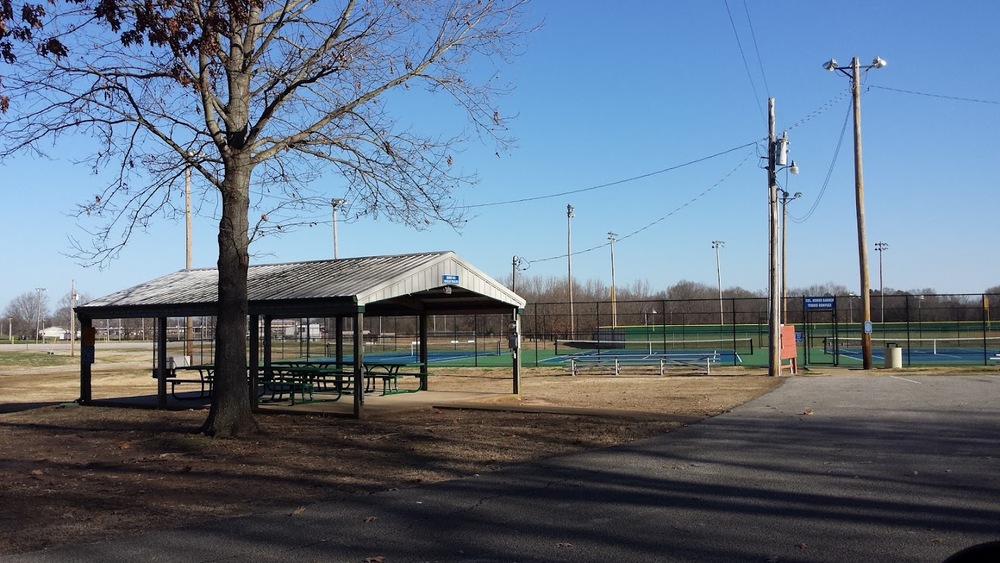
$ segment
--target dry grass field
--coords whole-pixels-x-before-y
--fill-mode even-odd
[[[510,374],[505,370],[455,369],[433,376],[433,397],[447,397],[447,392],[481,393],[482,408],[445,408],[447,401],[438,398],[360,420],[314,414],[260,414],[261,435],[238,439],[210,439],[196,432],[208,412],[201,407],[169,411],[143,409],[74,406],[79,384],[75,363],[67,358],[16,360],[16,354],[0,354],[0,538],[0,554],[9,554],[240,515],[277,508],[294,511],[313,502],[463,477],[533,460],[647,438],[726,411],[773,388],[780,380],[733,369],[709,376],[688,374],[615,376],[600,374],[573,377],[559,369],[525,369],[520,397],[495,395],[510,392]],[[147,352],[124,352],[101,358],[94,371],[94,398],[129,397],[154,393]]]

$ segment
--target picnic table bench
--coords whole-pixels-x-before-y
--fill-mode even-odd
[[[339,400],[344,393],[353,390],[353,370],[327,362],[296,362],[273,365],[262,377],[259,391],[260,395],[270,394],[270,400],[275,401],[283,400],[287,394],[291,405],[296,404],[296,397],[300,397],[298,403],[316,401],[315,393],[336,393],[333,401]]]
[[[718,351],[708,353],[686,354],[675,354],[647,356],[612,355],[608,354],[570,357],[570,364],[571,373],[575,376],[580,374],[582,370],[589,367],[593,368],[608,367],[613,368],[613,375],[621,375],[623,368],[630,366],[651,366],[657,368],[660,376],[664,375],[667,367],[691,367],[699,369],[703,368],[706,375],[711,375],[711,365],[719,363],[721,356]]]
[[[412,391],[428,390],[427,380],[431,373],[418,369],[411,368],[408,362],[396,361],[373,361],[363,363],[366,381],[366,392],[372,392],[376,390],[375,382],[379,379],[382,383],[382,395],[410,392],[410,390],[400,390],[398,386],[398,378],[408,376],[416,377],[418,381],[418,389]]]
[[[171,395],[178,400],[190,400],[205,399],[211,397],[214,379],[214,365],[186,365],[184,366],[176,366],[168,371],[169,376],[164,380],[171,385]],[[177,385],[196,384],[200,387],[198,394],[193,396],[179,396],[177,393]],[[183,371],[197,371],[199,375],[197,379],[192,376],[188,377],[183,377],[177,373]]]

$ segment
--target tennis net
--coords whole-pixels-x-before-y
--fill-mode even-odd
[[[753,354],[753,340],[750,336],[738,338],[683,340],[555,340],[554,351],[556,355],[662,355],[709,352],[727,352]]]
[[[1000,350],[1000,337],[960,337],[904,338],[872,338],[872,349],[888,347],[907,347],[912,351],[933,354],[950,354],[957,355],[981,353],[988,350]],[[842,350],[861,349],[861,337],[826,337],[824,341],[824,352],[831,353],[838,349]]]

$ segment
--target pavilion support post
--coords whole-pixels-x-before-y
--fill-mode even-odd
[[[510,346],[512,357],[512,393],[519,396],[520,390],[521,362],[520,348],[521,340],[521,321],[519,311],[515,307],[513,314],[511,323]]]
[[[92,365],[94,361],[94,349],[96,338],[92,319],[88,317],[81,317],[81,340],[80,373],[80,396],[78,400],[80,404],[89,404],[92,400]],[[75,338],[75,334],[71,334],[71,338]]]
[[[421,313],[419,320],[419,361],[421,365],[421,371],[427,374],[429,363],[429,334],[428,330],[429,324],[429,315],[426,313]],[[424,383],[420,390],[427,391],[426,383]]]
[[[249,322],[250,326],[249,345],[248,378],[248,383],[251,408],[257,408],[258,396],[257,392],[260,361],[260,315],[249,315]]]
[[[344,334],[344,317],[338,315],[335,320],[335,345],[336,365],[339,367],[343,365],[344,351],[343,332]]]
[[[168,373],[167,368],[167,317],[159,317],[157,320],[156,336],[157,340],[157,353],[156,357],[157,371],[157,402],[158,408],[163,409],[167,408],[167,398],[166,381]]]
[[[354,317],[353,343],[354,349],[353,358],[354,392],[354,418],[361,418],[361,412],[364,394],[363,367],[363,334],[361,329],[362,328],[364,315],[360,310]]]

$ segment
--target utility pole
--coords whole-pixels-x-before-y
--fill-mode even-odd
[[[40,329],[41,322],[42,294],[47,290],[44,288],[36,287],[36,327],[35,342],[37,343],[40,336],[41,328]]]
[[[521,262],[521,258],[515,255],[512,259],[512,278],[511,291],[516,292],[516,286],[517,272]]]
[[[782,312],[783,324],[788,324],[787,313],[787,231],[787,204],[792,201],[801,197],[801,192],[797,192],[790,196],[788,192],[780,189],[781,195],[780,201],[782,209],[781,238],[781,284]]]
[[[769,282],[768,349],[768,376],[780,376],[780,317],[778,293],[778,263],[777,242],[778,238],[777,205],[776,155],[776,131],[774,98],[768,98],[768,157],[767,174],[768,178],[769,240]]]
[[[619,236],[615,233],[609,231],[608,236],[610,243],[611,267],[611,293],[610,293],[612,312],[612,327],[613,329],[617,327],[616,297],[615,286],[615,271],[614,244]]]
[[[342,198],[331,198],[332,210],[333,235],[334,259],[338,259],[338,240],[337,233],[338,213],[338,208],[347,202],[347,200]]]
[[[186,271],[191,272],[193,260],[192,251],[192,220],[191,197],[191,167],[189,163],[185,170],[185,210],[186,232],[186,258],[185,265]],[[185,355],[189,360],[193,358],[193,318],[189,316],[186,319],[186,329],[184,351]],[[189,157],[193,155],[188,153]]]
[[[785,168],[793,175],[799,172],[794,160],[788,165],[787,154],[789,144],[786,132],[779,140],[776,136],[774,98],[768,98],[768,162],[767,166],[769,211],[769,314],[768,375],[777,377],[781,372],[780,349],[781,307],[778,256],[778,198],[777,173],[778,167]]]
[[[884,296],[883,273],[883,262],[882,258],[883,252],[889,248],[888,244],[880,241],[875,244],[875,247],[879,254],[879,271],[880,293],[880,322],[885,323],[884,312]]]
[[[725,241],[715,240],[712,243],[712,248],[716,250],[717,266],[717,275],[719,296],[720,316],[720,330],[724,323],[724,315],[723,298],[721,276],[720,248],[724,247]]]
[[[572,219],[575,215],[573,206],[567,203],[567,262],[568,284],[569,305],[570,325],[570,338],[575,338],[575,323],[573,297],[572,258],[571,241],[571,227]]]
[[[861,293],[862,314],[864,326],[861,337],[863,369],[870,370],[873,365],[872,335],[870,331],[871,321],[871,308],[870,285],[865,225],[861,130],[860,85],[862,70],[885,67],[887,62],[876,56],[871,65],[861,67],[858,57],[853,57],[851,67],[840,67],[834,58],[823,65],[827,71],[838,71],[850,78],[851,82],[854,115],[853,130],[854,134],[855,186]]]
[[[72,280],[71,284],[70,303],[70,308],[69,312],[70,320],[70,333],[71,357],[75,356],[75,340],[76,336],[75,319],[75,309],[77,300],[77,296],[75,288],[75,280]]]

